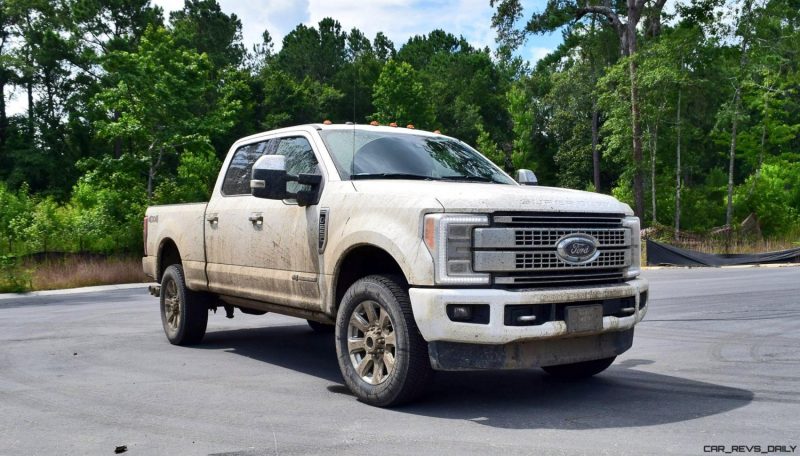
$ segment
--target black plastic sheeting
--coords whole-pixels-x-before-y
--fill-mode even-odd
[[[646,243],[646,261],[648,265],[707,266],[719,266],[778,263],[800,263],[800,248],[755,254],[709,254],[683,249],[648,239]]]

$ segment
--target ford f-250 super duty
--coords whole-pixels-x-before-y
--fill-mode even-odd
[[[277,313],[306,319],[315,331],[334,331],[339,365],[346,384],[360,400],[385,407],[410,400],[423,390],[434,370],[506,369],[539,367],[558,377],[585,377],[600,373],[632,345],[634,327],[646,314],[648,283],[640,275],[640,224],[628,205],[601,194],[536,186],[534,173],[521,169],[517,182],[464,142],[443,135],[409,128],[321,124],[286,128],[242,138],[231,147],[208,203],[149,207],[144,222],[145,250],[143,271],[158,282],[149,288],[159,298],[163,328],[171,344],[199,344],[206,330],[209,310],[224,307],[230,318],[236,309],[249,314]]]

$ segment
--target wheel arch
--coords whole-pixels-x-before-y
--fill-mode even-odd
[[[335,267],[332,291],[332,302],[330,307],[334,315],[337,310],[342,298],[349,287],[358,280],[369,275],[378,274],[396,275],[400,277],[406,286],[408,286],[408,278],[397,260],[386,250],[373,244],[361,243],[352,246],[341,255]]]
[[[167,267],[174,264],[182,264],[182,258],[176,243],[170,238],[165,238],[160,242],[158,250],[157,259],[156,281],[160,282]]]

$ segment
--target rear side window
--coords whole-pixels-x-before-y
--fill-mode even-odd
[[[250,194],[250,182],[252,169],[253,165],[258,158],[269,153],[270,148],[274,146],[274,139],[262,142],[245,145],[236,150],[228,168],[222,186],[222,194],[228,196]]]

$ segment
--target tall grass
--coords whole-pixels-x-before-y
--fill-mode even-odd
[[[749,254],[769,252],[800,248],[800,227],[796,227],[783,235],[767,238],[739,232],[732,233],[730,237],[723,231],[716,233],[700,233],[682,232],[680,238],[675,240],[671,228],[662,226],[655,226],[643,231],[643,237],[662,242],[678,247],[703,253],[718,254]]]
[[[142,273],[141,260],[137,257],[107,257],[74,255],[61,258],[28,258],[19,262],[15,268],[4,271],[4,275],[18,277],[26,277],[23,282],[15,281],[11,287],[11,280],[8,286],[4,286],[4,279],[0,276],[0,292],[15,292],[58,289],[100,285],[147,282],[151,280]]]

